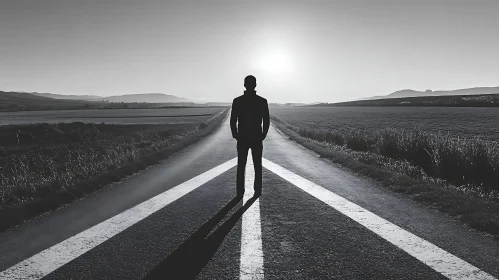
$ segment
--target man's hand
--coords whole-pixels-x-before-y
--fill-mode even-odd
[[[234,99],[232,106],[231,114],[230,119],[230,125],[233,138],[237,140],[239,138],[238,135],[237,121],[238,119],[238,108],[236,105],[236,99]]]

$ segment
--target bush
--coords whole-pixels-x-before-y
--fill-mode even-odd
[[[173,142],[194,132],[194,126],[143,125],[117,125],[74,123],[46,124],[0,126],[0,193],[0,206],[24,202],[69,187],[74,184],[115,169],[135,160],[146,154],[165,148]]]
[[[326,134],[326,141],[329,143],[337,145],[342,146],[345,144],[345,140],[343,136],[341,134],[328,132]]]
[[[203,129],[207,127],[209,125],[207,123],[203,122],[201,122],[198,126],[199,129]]]
[[[392,128],[387,128],[375,133],[370,134],[359,130],[352,130],[348,132],[328,131],[321,129],[316,129],[301,127],[293,125],[285,125],[302,136],[317,141],[345,147],[354,151],[373,153],[391,159],[407,162],[415,167],[417,172],[411,172],[417,175],[420,169],[429,177],[444,180],[451,184],[472,190],[478,190],[485,193],[499,193],[499,143],[483,140],[478,138],[468,139],[453,138],[452,135],[427,132],[419,128],[404,130],[399,130]],[[274,117],[273,120],[284,123]],[[377,157],[370,157],[372,161]],[[404,169],[410,170],[405,166]]]
[[[346,147],[355,151],[361,151],[365,152],[367,151],[371,151],[373,147],[374,141],[369,135],[360,131],[353,130],[347,135],[346,146]]]

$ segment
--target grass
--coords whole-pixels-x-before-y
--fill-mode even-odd
[[[227,109],[200,123],[188,125],[120,125],[77,123],[43,124],[0,126],[0,133],[0,205],[0,231],[44,212],[49,211],[91,192],[111,182],[119,180],[163,159],[193,143],[212,132],[226,116]]]
[[[271,109],[272,115],[290,124],[321,130],[341,132],[341,135],[349,133],[352,129],[372,134],[389,127],[399,130],[413,130],[418,129],[434,133],[447,134],[457,138],[472,138],[479,137],[484,140],[499,141],[499,131],[496,126],[499,121],[499,108],[472,108],[440,107],[277,107]]]
[[[85,109],[90,108],[102,107],[103,102],[89,102],[77,100],[65,100],[48,98],[34,95],[22,92],[8,92],[0,91],[0,111],[14,111],[39,110]]]
[[[426,106],[459,107],[499,107],[499,94],[495,93],[493,94],[465,95],[426,96],[414,97],[387,98],[364,100],[352,101],[336,103],[331,103],[312,105],[311,106],[367,106],[399,106],[404,107],[415,106],[419,107]]]
[[[389,189],[399,193],[405,193],[415,200],[434,206],[442,211],[458,218],[476,229],[499,237],[499,198],[498,194],[499,170],[498,152],[496,143],[475,139],[457,139],[449,136],[416,130],[407,130],[385,129],[377,133],[368,133],[360,131],[352,131],[348,133],[331,130],[312,129],[284,122],[276,117],[271,117],[275,126],[294,140],[324,157],[343,165],[354,171],[374,179]]]
[[[75,183],[117,168],[137,159],[142,155],[162,149],[190,134],[193,130],[187,126],[125,126],[101,124],[89,124],[77,123],[41,124],[17,126],[9,126],[0,128],[3,137],[0,141],[0,167],[2,171],[0,177],[0,204],[5,205],[26,202],[44,194],[65,189]]]
[[[417,128],[404,130],[390,128],[386,128],[374,133],[369,133],[358,130],[352,130],[348,132],[342,132],[331,130],[312,129],[307,127],[287,125],[300,135],[317,141],[345,147],[353,151],[368,152],[398,161],[404,161],[421,170],[422,174],[437,179],[443,180],[453,185],[469,190],[478,191],[484,195],[493,196],[499,192],[499,147],[497,142],[481,140],[480,138],[466,139],[461,139],[438,133],[427,132]],[[279,120],[274,118],[275,122]]]

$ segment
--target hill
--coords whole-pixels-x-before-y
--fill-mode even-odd
[[[104,97],[99,100],[111,102],[119,102],[132,103],[137,102],[142,103],[140,102],[151,103],[171,103],[190,102],[190,100],[176,96],[160,93],[145,93],[141,94],[135,94],[123,95]]]
[[[191,102],[190,100],[173,95],[171,95],[160,93],[148,93],[138,94],[120,95],[105,97],[98,96],[92,95],[67,95],[47,93],[38,93],[34,92],[30,94],[38,96],[47,97],[55,99],[74,100],[97,101],[117,102],[118,103],[124,102],[125,103],[170,103]]]
[[[67,109],[81,109],[85,108],[89,106],[86,101],[66,100],[62,100],[39,96],[28,93],[22,92],[8,92],[0,91],[0,111],[12,111],[35,110],[44,110]]]
[[[366,99],[398,98],[412,97],[433,96],[446,96],[469,95],[480,95],[495,94],[499,94],[499,87],[476,87],[474,88],[469,88],[453,90],[447,90],[449,91],[441,90],[435,91],[429,90],[423,91],[419,91],[408,89],[397,91],[385,96],[375,96]]]
[[[46,93],[30,92],[30,94],[42,97],[46,97],[54,99],[73,100],[95,101],[97,101],[102,98],[101,96],[89,95],[66,95],[60,94]]]
[[[143,94],[133,95],[115,96],[112,98],[106,98],[98,97],[98,99],[86,100],[72,99],[77,96],[69,96],[70,99],[61,99],[68,96],[63,95],[44,93],[10,92],[0,91],[0,111],[22,111],[45,110],[62,110],[85,109],[118,109],[127,108],[131,109],[136,108],[159,108],[182,107],[225,107],[230,106],[230,103],[214,102],[202,104],[193,102],[186,99],[164,94]],[[135,100],[148,100],[148,102],[140,101]]]
[[[434,106],[447,107],[499,107],[499,94],[486,94],[484,95],[465,95],[443,96],[429,96],[417,97],[395,98],[375,99],[354,101],[335,103],[324,103],[313,105],[307,105],[310,106],[320,107],[327,106],[337,107],[376,106],[410,106],[415,107],[419,106],[424,107]]]

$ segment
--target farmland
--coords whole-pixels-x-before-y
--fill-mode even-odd
[[[282,121],[287,127],[304,137],[341,148],[352,153],[362,153],[364,161],[414,177],[439,180],[465,190],[496,196],[499,191],[497,184],[499,177],[499,137],[497,125],[499,121],[499,110],[491,108],[378,108],[374,107],[364,108],[324,108],[302,107],[300,108],[274,108],[271,113],[276,122]]]
[[[77,122],[115,124],[195,124],[203,121],[209,118],[213,115],[223,110],[223,108],[211,107],[194,107],[190,108],[172,108],[138,109],[99,109],[77,110],[32,111],[12,112],[0,112],[0,125],[21,124],[46,123]]]
[[[499,140],[497,132],[498,110],[491,108],[444,108],[356,107],[331,107],[327,108],[315,107],[271,108],[271,117],[275,126],[293,140],[317,153],[322,157],[378,182],[380,186],[405,195],[414,200],[436,208],[466,223],[475,229],[495,235],[499,234],[499,217],[496,210],[499,202]]]
[[[113,110],[64,111],[9,113],[0,118],[4,124],[0,128],[0,205],[0,219],[6,222],[1,226],[8,226],[40,213],[57,208],[60,204],[64,204],[153,164],[184,148],[210,133],[219,125],[228,111],[220,108],[177,109]]]
[[[435,107],[499,107],[499,94],[495,94],[485,94],[463,95],[426,96],[392,98],[369,99],[336,103],[317,104],[312,106],[321,107],[331,106],[334,107],[340,107],[344,106],[349,107],[387,106],[391,107],[395,106],[402,107],[427,107],[425,106]],[[496,87],[492,90],[498,90]],[[410,91],[409,94],[415,93]]]
[[[203,129],[221,114],[222,108],[184,108],[180,109],[95,110],[79,111],[42,111],[7,113],[0,114],[0,122],[4,124],[0,129],[0,171],[0,205],[7,203],[16,203],[26,201],[45,193],[66,188],[77,182],[123,166],[149,153],[161,150]]]
[[[375,132],[381,129],[391,127],[397,129],[411,129],[418,128],[429,132],[447,134],[453,137],[468,138],[478,137],[490,140],[499,140],[499,108],[460,108],[438,107],[281,107],[271,109],[271,114],[286,122],[311,128],[335,130],[342,132],[347,132],[353,129],[368,132]]]

